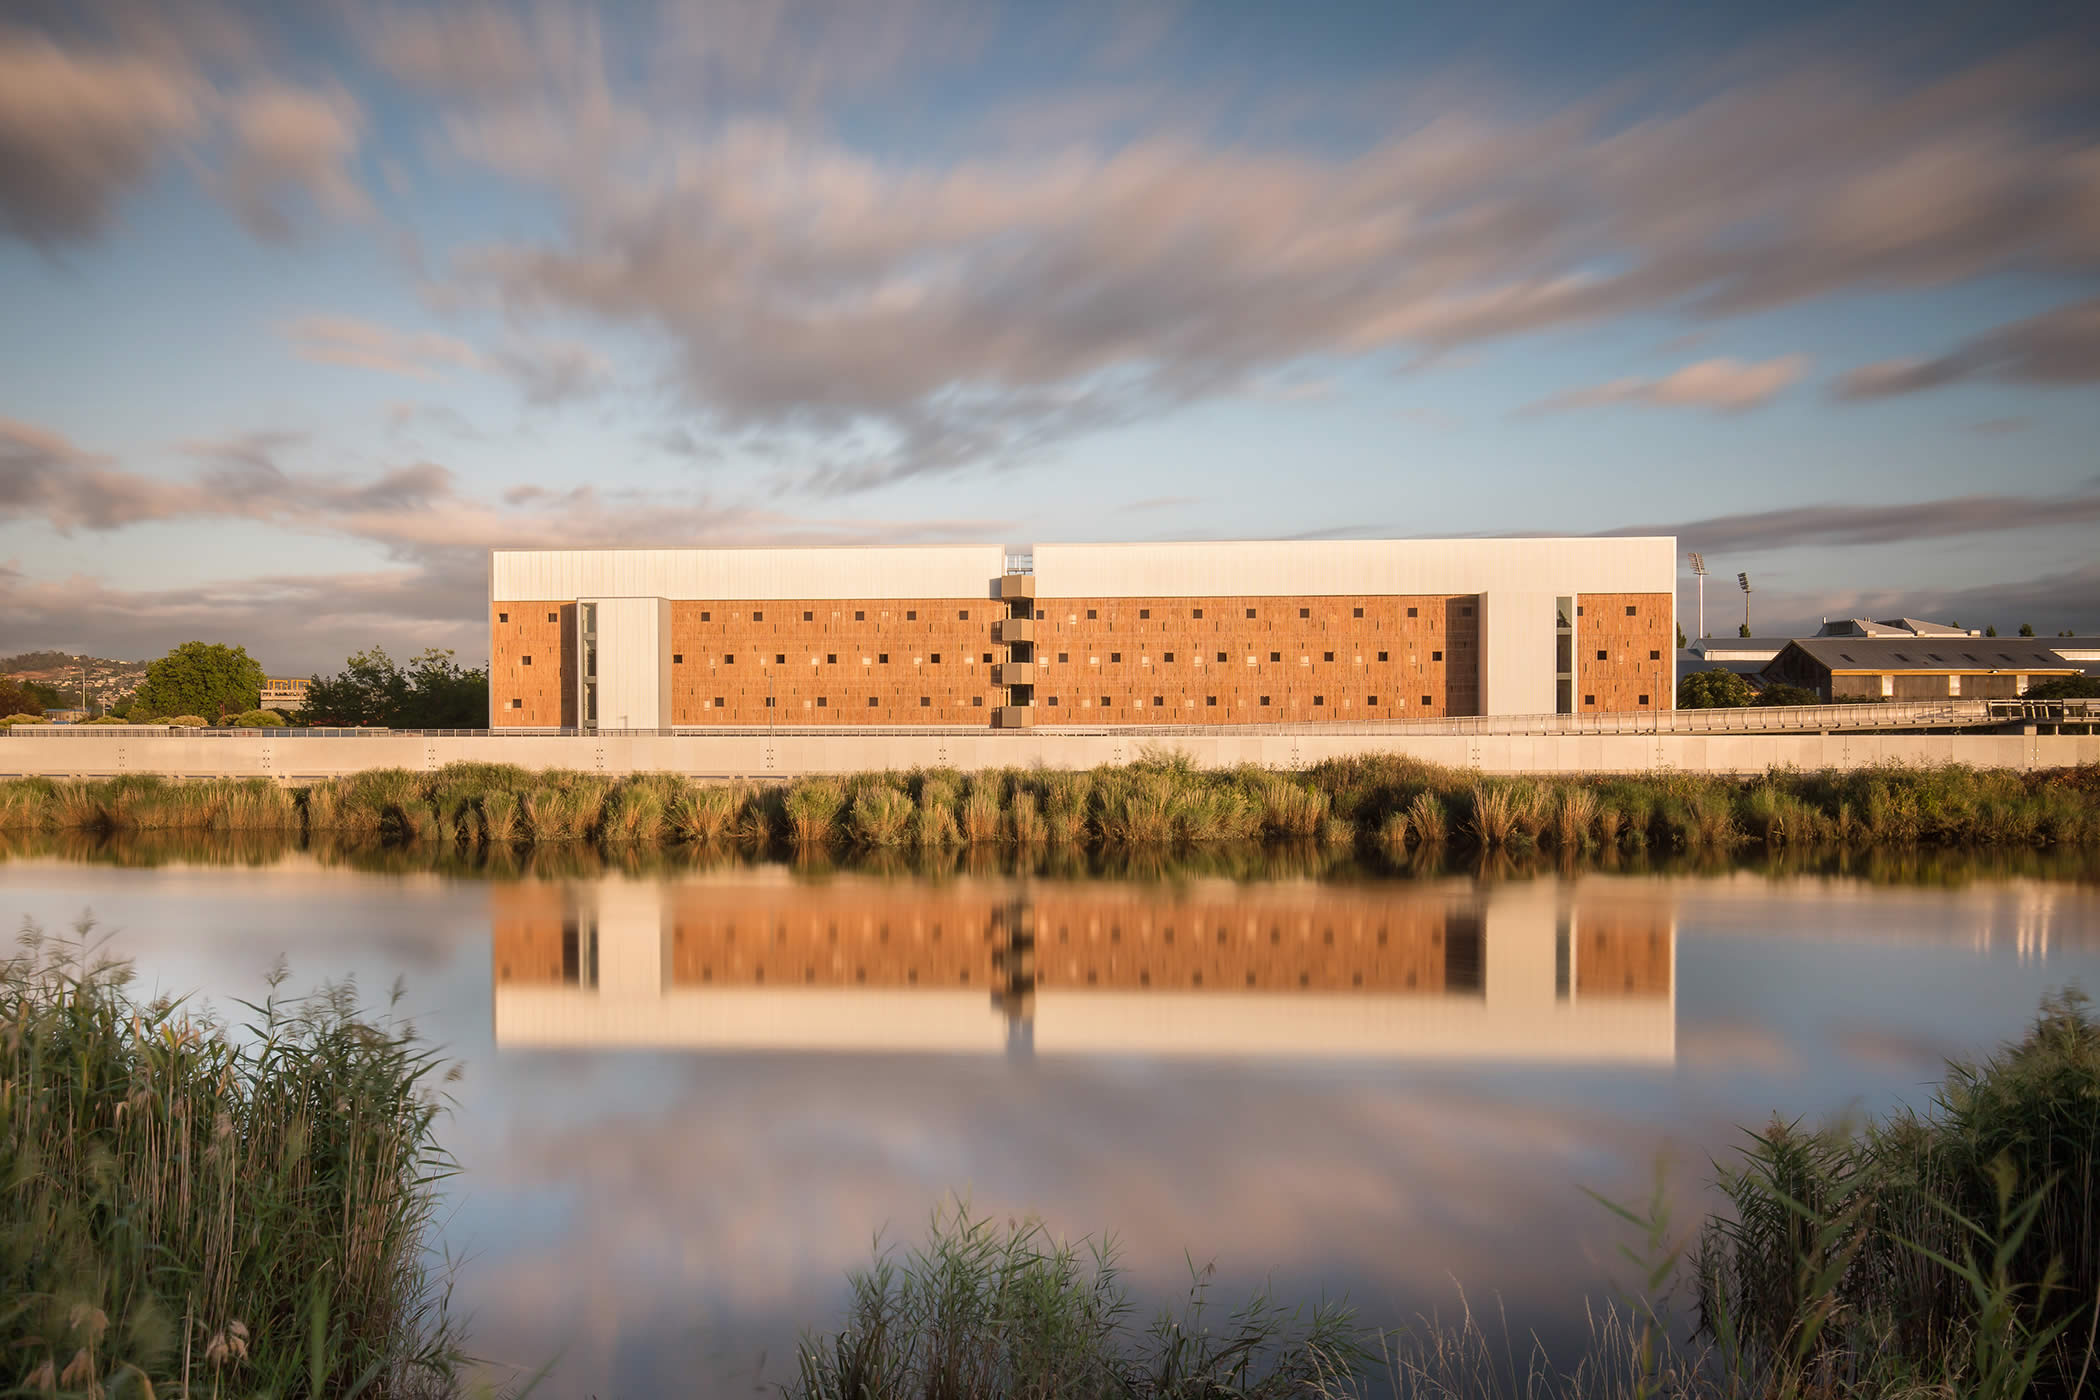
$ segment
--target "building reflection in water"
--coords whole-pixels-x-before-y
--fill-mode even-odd
[[[607,882],[492,886],[494,1029],[500,1047],[599,1047],[969,1053],[1671,1061],[1675,1047],[1675,914],[1667,894],[1540,882],[1481,888],[1466,883],[1348,886],[957,881],[936,886],[845,876],[805,884],[768,871],[676,883]]]

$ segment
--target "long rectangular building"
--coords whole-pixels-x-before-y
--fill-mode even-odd
[[[787,726],[1244,725],[1647,710],[1674,704],[1675,539],[1672,537],[1035,545],[1029,553],[997,547],[493,550],[490,563],[491,726],[632,729]]]

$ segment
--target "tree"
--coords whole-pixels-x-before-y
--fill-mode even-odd
[[[1777,707],[1819,705],[1825,703],[1819,693],[1805,687],[1789,684],[1776,684],[1767,686],[1758,693],[1754,703],[1761,707]]]
[[[0,717],[24,713],[39,713],[44,707],[36,703],[36,698],[20,683],[9,677],[0,677]]]
[[[2061,699],[2100,699],[2100,677],[2092,676],[2056,677],[2031,685],[2025,693],[2025,698],[2050,700]]]
[[[1752,634],[1748,622],[1739,625],[1739,637],[1744,638],[1749,638]]]
[[[1744,677],[1727,669],[1716,668],[1688,675],[1678,685],[1678,709],[1733,708],[1748,707],[1752,702],[1752,692]]]
[[[265,673],[243,647],[193,641],[182,644],[149,665],[136,697],[150,715],[199,714],[212,718],[257,709]]]
[[[1681,650],[1685,648],[1687,644],[1686,634],[1685,634],[1680,624],[1676,629],[1676,647]]]
[[[1988,625],[1985,630],[1984,635],[1988,637],[1995,637],[1999,635],[1994,625]]]
[[[449,649],[428,649],[402,668],[380,648],[352,655],[339,675],[312,678],[300,718],[307,725],[358,727],[370,725],[394,728],[482,728],[488,723],[488,680],[486,670],[460,668]]]
[[[2031,623],[2023,623],[2018,630],[2018,635],[2022,637],[2032,637],[2036,635],[2035,630]]]

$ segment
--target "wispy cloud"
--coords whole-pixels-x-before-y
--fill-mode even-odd
[[[471,346],[457,338],[430,331],[404,332],[352,317],[332,315],[308,315],[289,322],[282,328],[298,357],[317,363],[342,365],[422,379],[432,379],[450,368],[482,368],[484,358]]]
[[[2100,382],[2100,296],[1997,328],[1972,338],[1938,357],[1881,362],[1852,371],[1841,379],[1837,391],[1844,400],[1867,400],[1914,393],[1954,383],[1982,379],[2038,386],[2063,387]]]
[[[1919,502],[1862,504],[1829,503],[1676,522],[1630,525],[1605,532],[1616,535],[1675,535],[1688,546],[1710,551],[1902,543],[2002,531],[2079,525],[2100,520],[2100,479],[2071,492],[2043,495],[1983,494]]]
[[[1796,354],[1760,362],[1743,362],[1725,357],[1698,362],[1657,378],[1623,378],[1558,394],[1528,406],[1524,413],[1542,414],[1615,403],[1627,403],[1704,408],[1726,413],[1739,413],[1763,404],[1804,375],[1810,365],[1806,356]]]

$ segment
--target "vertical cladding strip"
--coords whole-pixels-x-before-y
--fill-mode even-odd
[[[1675,662],[1672,594],[1599,593],[1578,596],[1577,710],[1581,712],[1642,711],[1668,707],[1672,703]]]
[[[1002,692],[992,684],[991,668],[1003,655],[991,638],[1004,606],[977,596],[909,599],[750,599],[671,602],[671,723],[683,726],[846,725],[988,725]]]
[[[1478,618],[1473,597],[1426,594],[1405,596],[1037,597],[1036,723],[1226,724],[1403,719],[1477,713]]]

